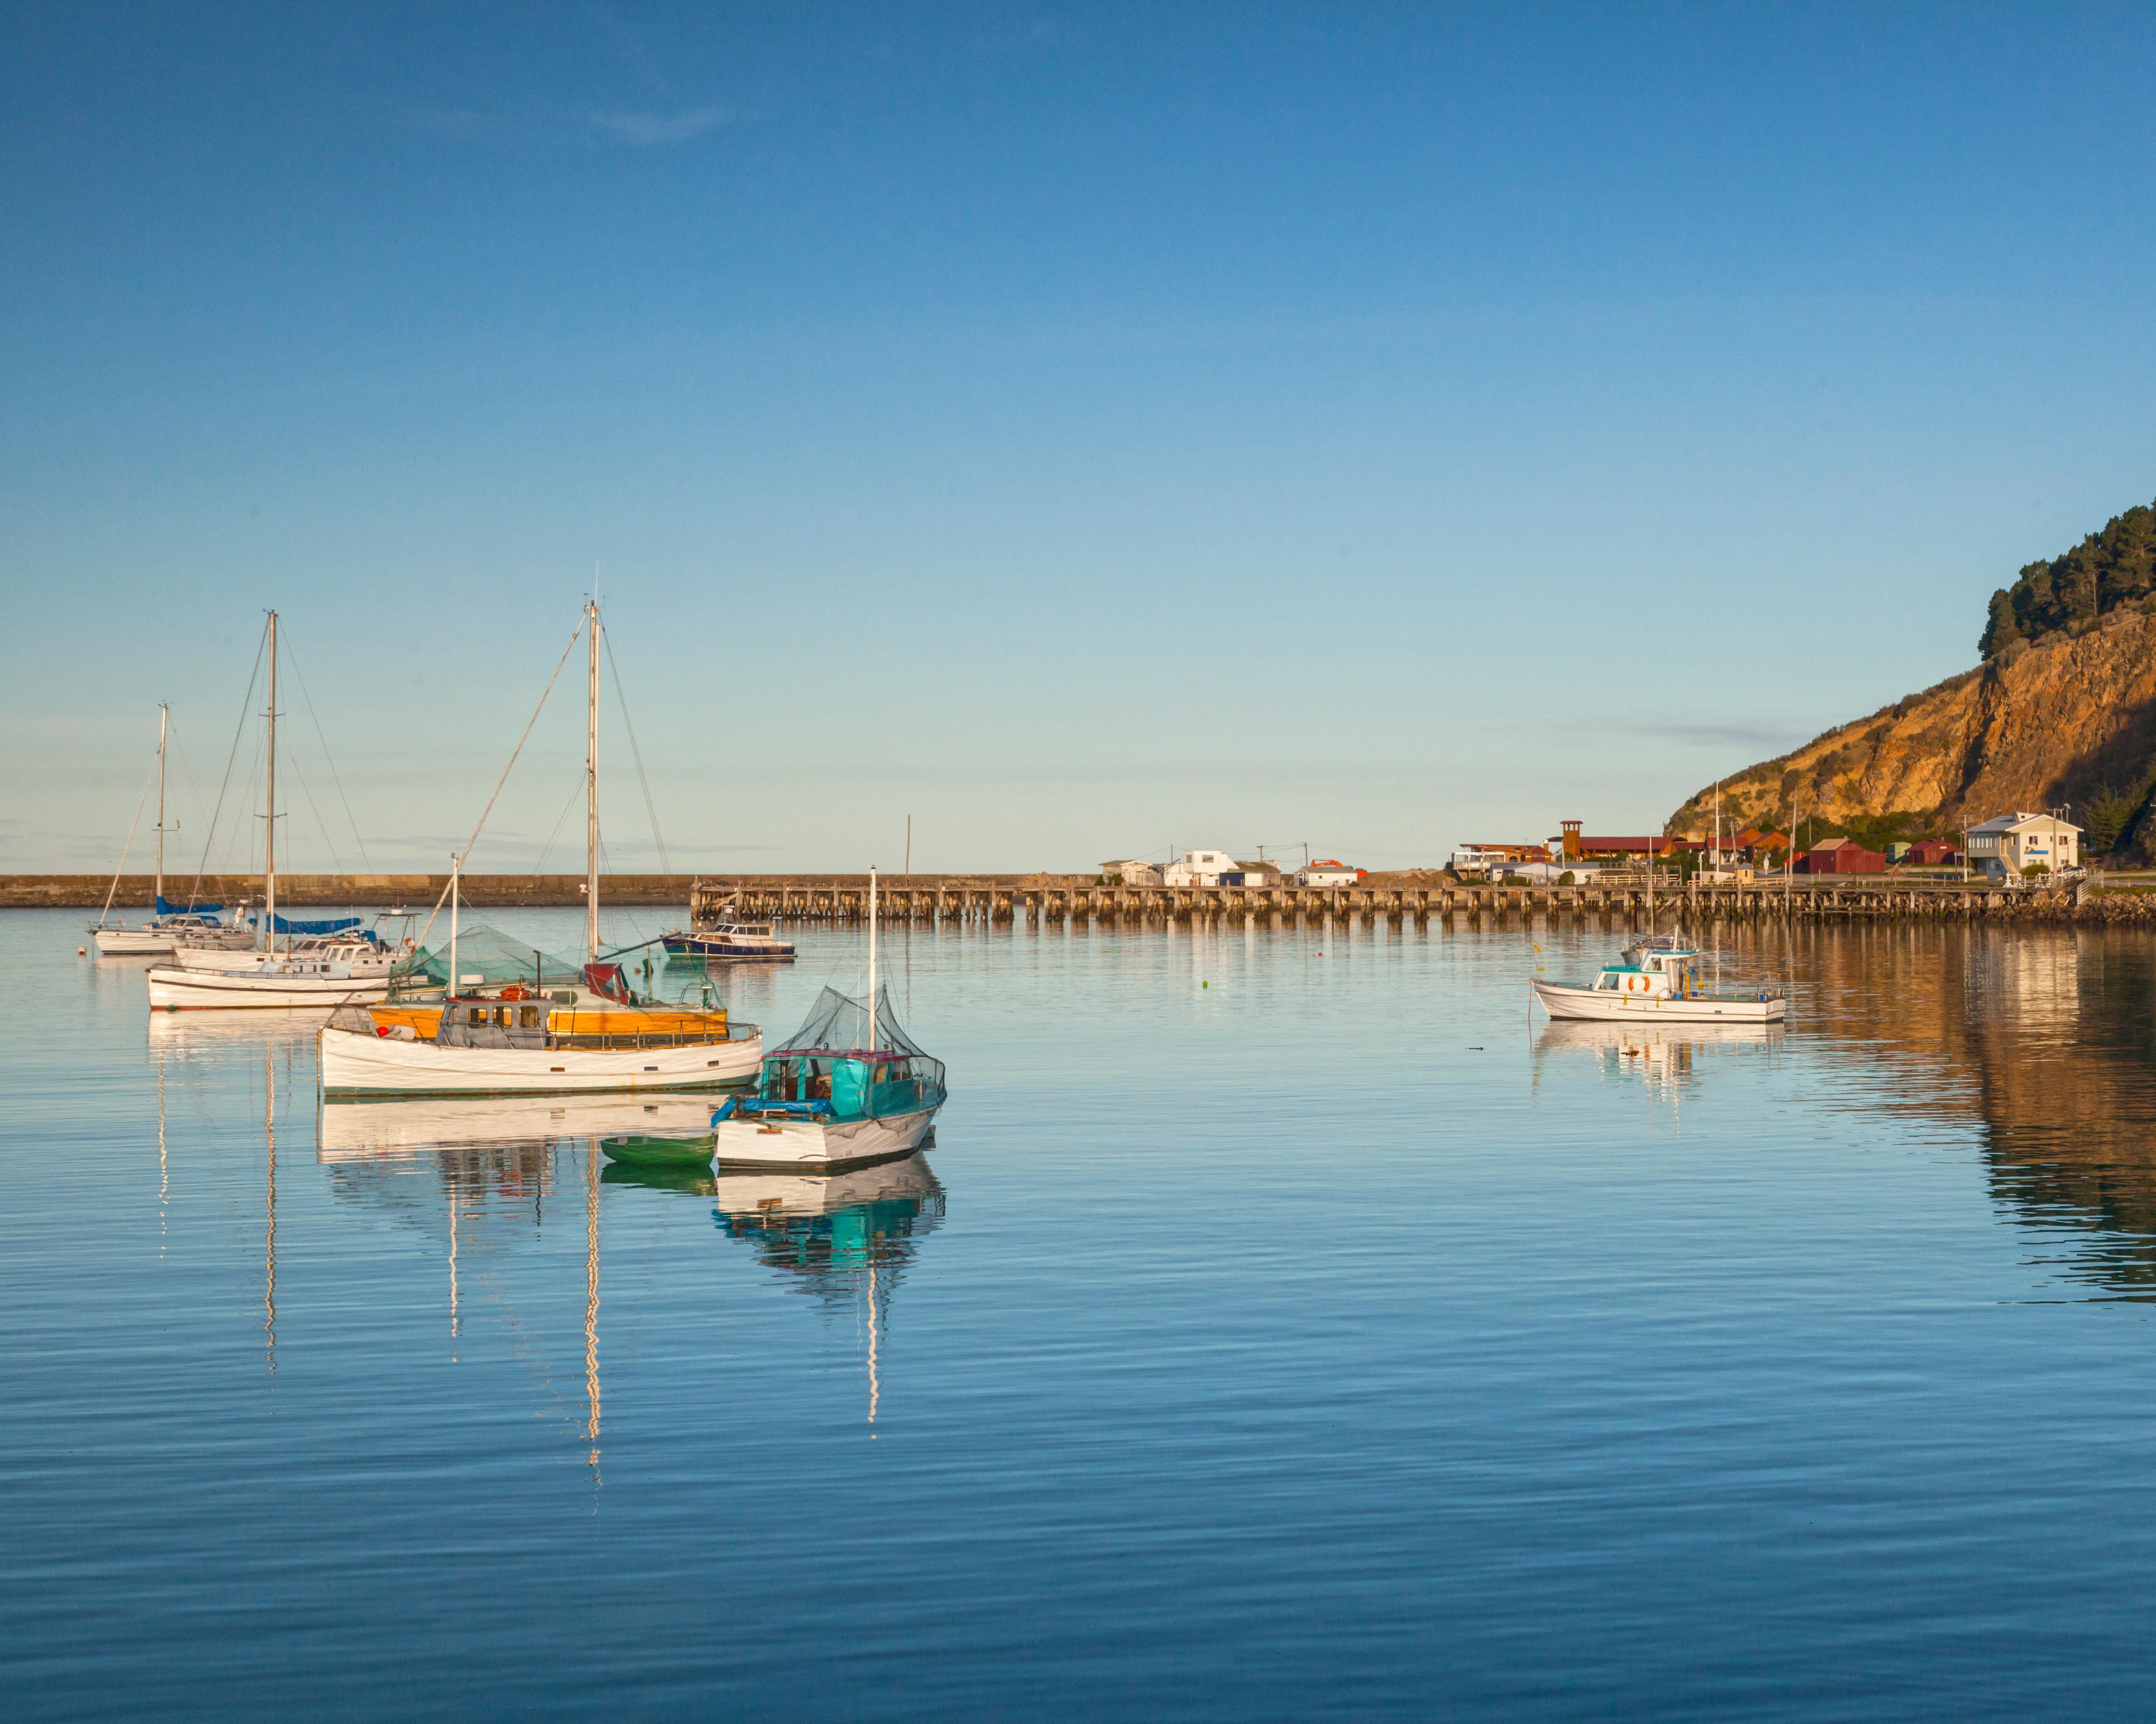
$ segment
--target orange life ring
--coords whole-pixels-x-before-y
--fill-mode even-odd
[[[519,1001],[527,998],[527,991],[520,984],[511,984],[501,991],[498,998],[505,1001]]]

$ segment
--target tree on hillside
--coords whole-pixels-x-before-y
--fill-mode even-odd
[[[2010,644],[2025,639],[2015,617],[2012,596],[2004,588],[1995,591],[1990,602],[1989,620],[1979,641],[1979,655],[1987,659],[1994,656]]]
[[[2074,623],[2089,623],[2120,605],[2139,603],[2156,589],[2156,510],[2138,505],[2118,516],[2061,557],[2025,565],[2006,594],[2004,610],[1994,594],[1979,648],[1984,658],[1992,658],[2018,639],[2033,639]],[[2011,629],[2004,626],[2001,616],[2010,613]]]

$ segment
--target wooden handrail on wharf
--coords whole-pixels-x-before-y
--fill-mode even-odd
[[[879,882],[880,915],[891,923],[1047,924],[1075,921],[1138,926],[1216,919],[1425,921],[1431,917],[1567,914],[1644,916],[1650,905],[1643,880],[1571,885],[1459,883],[1407,886],[1378,884],[1338,887],[1137,887],[1102,884],[1088,877],[1044,879],[1034,883],[919,877]],[[2119,920],[2156,916],[2156,893],[2092,893],[2071,886],[2047,890],[2010,890],[1983,883],[1845,876],[1769,882],[1655,886],[1651,905],[1660,916],[1697,919],[1995,919]],[[865,917],[866,880],[808,884],[743,880],[700,881],[691,909],[700,921],[722,912],[745,920],[798,924],[845,924]]]

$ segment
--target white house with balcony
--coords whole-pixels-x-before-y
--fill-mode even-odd
[[[1197,886],[1213,887],[1219,885],[1222,874],[1238,871],[1240,866],[1227,852],[1209,849],[1195,849],[1185,852],[1179,859],[1168,865],[1163,871],[1163,884],[1168,888]]]
[[[2054,874],[2081,865],[2081,829],[2056,814],[2017,812],[1997,817],[1967,829],[1965,854],[1971,870],[1987,879],[2020,878],[2027,869],[2040,866]]]

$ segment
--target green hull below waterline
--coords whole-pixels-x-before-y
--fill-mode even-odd
[[[635,1135],[601,1139],[601,1149],[609,1160],[635,1166],[711,1168],[716,1145],[715,1135],[708,1134],[694,1137],[665,1137]]]

